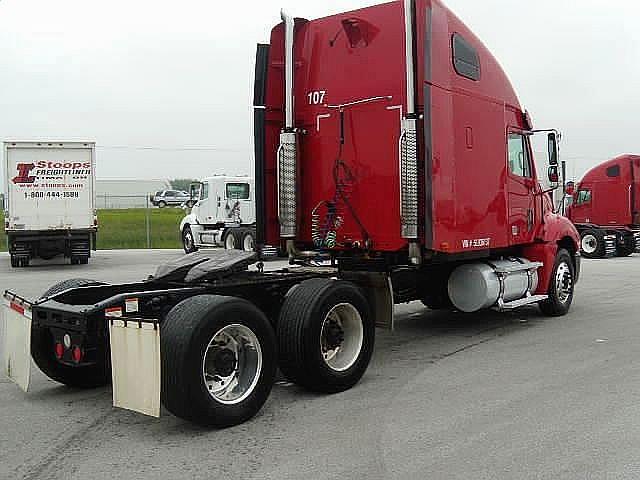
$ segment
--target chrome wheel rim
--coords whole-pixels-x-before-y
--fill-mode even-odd
[[[189,230],[185,230],[184,237],[184,244],[185,250],[190,251],[193,249],[194,243],[192,232]]]
[[[587,234],[582,238],[581,243],[581,247],[584,252],[588,254],[593,254],[597,250],[598,242],[595,236],[591,234]]]
[[[571,269],[566,262],[561,262],[558,266],[555,277],[556,293],[559,301],[563,304],[567,303],[573,291],[573,278]]]
[[[245,251],[253,251],[254,249],[254,240],[252,235],[251,234],[247,234],[244,238],[243,243],[243,247]]]
[[[235,247],[235,238],[232,233],[229,233],[225,239],[225,248],[228,249],[234,249]]]
[[[231,324],[224,327],[214,334],[206,348],[202,364],[202,375],[207,390],[213,399],[224,404],[237,404],[246,399],[254,390],[258,382],[261,372],[263,363],[262,352],[259,340],[251,329],[241,324]]]
[[[320,340],[320,345],[322,357],[327,366],[335,371],[345,371],[354,365],[360,355],[364,340],[364,329],[362,319],[357,309],[349,303],[342,303],[334,306],[325,317],[322,326]]]

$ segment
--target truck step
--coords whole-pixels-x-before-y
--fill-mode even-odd
[[[548,295],[534,295],[522,298],[511,302],[505,303],[500,307],[495,307],[499,311],[510,311],[526,305],[537,303],[548,299]]]

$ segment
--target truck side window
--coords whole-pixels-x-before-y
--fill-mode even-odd
[[[591,191],[589,190],[579,190],[577,195],[576,204],[579,205],[589,203],[591,200]]]
[[[204,200],[208,198],[209,190],[209,186],[207,183],[203,183],[200,190],[200,200]]]
[[[618,165],[613,165],[615,166],[608,167],[606,171],[607,178],[608,177],[619,177],[620,175],[620,166]]]
[[[464,39],[461,35],[456,33],[452,38],[452,44],[453,62],[454,68],[457,74],[468,79],[476,81],[480,80],[480,62],[478,54],[474,47]]]
[[[248,183],[226,183],[226,195],[227,199],[242,200],[248,200],[250,197],[250,188]]]
[[[530,161],[525,136],[520,134],[510,133],[508,136],[508,163],[510,172],[521,177],[531,178],[531,174]]]

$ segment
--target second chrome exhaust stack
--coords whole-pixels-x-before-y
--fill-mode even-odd
[[[281,238],[287,239],[287,249],[291,252],[294,248],[293,243],[297,235],[298,223],[298,154],[299,134],[294,125],[295,118],[294,113],[294,34],[295,20],[282,10],[281,15],[285,30],[285,123],[280,135],[280,143],[277,154],[278,216],[280,227],[280,234]]]
[[[402,122],[400,145],[400,164],[399,168],[400,180],[400,206],[401,236],[409,242],[409,256],[412,264],[420,264],[422,259],[420,246],[418,242],[418,161],[417,119],[415,92],[416,87],[415,66],[415,0],[403,0],[405,31],[406,92],[406,115]]]

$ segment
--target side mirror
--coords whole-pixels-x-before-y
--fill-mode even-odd
[[[558,165],[558,141],[556,133],[552,132],[548,134],[548,145],[549,165]]]
[[[548,169],[548,179],[550,183],[557,184],[559,181],[559,175],[558,166],[556,165],[550,165]]]
[[[199,199],[200,194],[200,190],[201,184],[197,183],[194,183],[190,185],[190,190],[189,192],[190,196],[190,200],[195,200]]]

